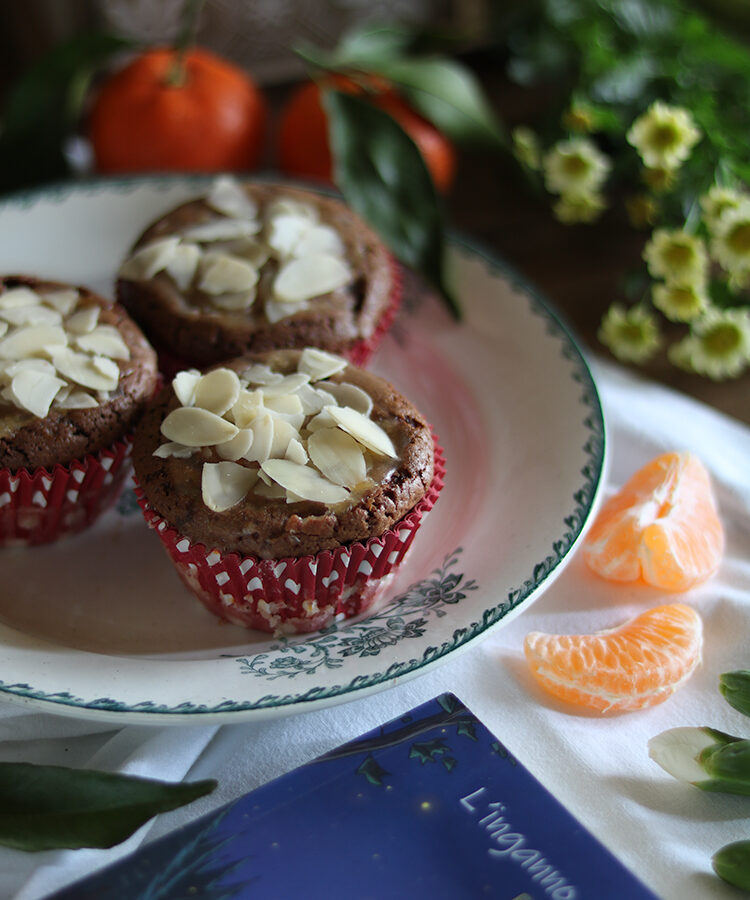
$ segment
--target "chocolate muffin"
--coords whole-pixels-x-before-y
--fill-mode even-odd
[[[86,527],[113,499],[128,471],[129,435],[156,388],[159,377],[155,352],[123,309],[86,288],[14,274],[0,279],[0,543],[40,543]]]
[[[337,614],[354,615],[370,604],[406,551],[423,516],[433,504],[442,485],[442,459],[430,427],[419,411],[386,381],[335,356],[314,348],[247,355],[201,374],[195,370],[181,371],[144,414],[134,440],[134,465],[146,519],[156,528],[184,581],[215,614],[250,627],[287,632],[318,629]]]
[[[360,366],[368,359],[394,316],[401,287],[394,260],[376,234],[344,204],[332,198],[281,185],[239,182],[225,176],[216,180],[204,196],[178,206],[146,229],[119,270],[117,296],[166,360],[166,364],[203,367],[250,352],[314,346],[343,355]]]

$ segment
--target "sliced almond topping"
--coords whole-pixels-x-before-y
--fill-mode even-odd
[[[130,359],[130,350],[116,327],[101,324],[88,334],[79,336],[75,342],[78,348],[87,352],[115,359]]]
[[[304,420],[305,416],[300,398],[295,394],[283,394],[277,396],[273,395],[264,398],[265,407],[275,415],[283,418],[299,428]]]
[[[156,449],[152,455],[156,457],[163,458],[173,457],[180,458],[189,458],[195,452],[195,448],[185,446],[176,442],[165,442]]]
[[[76,307],[80,298],[79,290],[72,288],[46,292],[40,295],[44,304],[55,309],[64,316],[68,316]]]
[[[274,372],[268,365],[258,363],[251,366],[242,372],[241,378],[251,384],[264,386],[270,384],[276,383],[282,380],[284,376],[279,373]]]
[[[274,437],[274,419],[269,413],[265,412],[259,414],[252,422],[249,426],[253,433],[253,440],[249,449],[243,458],[249,461],[262,462],[269,457],[273,443]]]
[[[220,177],[215,180],[207,197],[206,201],[212,208],[228,217],[253,220],[257,218],[258,209],[256,204],[250,197],[236,179],[229,177]]]
[[[234,406],[240,396],[240,383],[236,372],[227,368],[218,368],[202,376],[195,387],[194,402],[195,406],[211,411],[217,415],[221,416]]]
[[[75,409],[94,408],[99,405],[98,401],[90,394],[82,390],[71,390],[69,385],[67,393],[63,387],[58,395],[55,402],[56,405],[66,409]],[[61,395],[65,392],[65,396],[61,400]]]
[[[375,454],[395,458],[397,454],[389,436],[382,428],[370,419],[350,407],[326,407],[325,411],[329,412],[332,417],[342,429]]]
[[[212,305],[220,309],[231,312],[236,311],[243,311],[249,308],[255,300],[256,296],[256,290],[254,287],[252,290],[238,293],[226,293],[212,296],[211,301]]]
[[[202,223],[185,229],[182,233],[182,237],[187,240],[202,243],[209,243],[219,241],[231,240],[256,234],[262,229],[259,222],[247,219],[227,218],[221,218]]]
[[[8,328],[8,323],[4,321],[0,320],[0,337],[1,337],[7,332]]]
[[[56,310],[40,305],[38,306],[27,306],[11,308],[0,311],[0,317],[10,324],[17,327],[24,326],[39,325],[43,324],[48,325],[56,325],[62,323],[62,315]]]
[[[337,429],[321,429],[309,436],[307,449],[311,460],[318,470],[329,480],[336,484],[352,488],[364,481],[367,475],[367,467],[362,446],[351,436]]]
[[[309,308],[307,301],[302,301],[291,303],[282,302],[271,298],[267,298],[264,304],[264,311],[266,319],[273,324]]]
[[[254,438],[254,434],[251,428],[246,428],[240,430],[235,437],[223,443],[216,445],[215,449],[219,456],[225,460],[235,461],[245,457],[253,442]]]
[[[311,467],[300,465],[287,459],[268,459],[260,465],[264,472],[282,487],[303,499],[333,505],[346,501],[349,495],[346,489],[327,480]]]
[[[348,363],[343,357],[313,348],[305,348],[302,353],[297,367],[299,372],[308,374],[311,381],[316,382],[324,380],[344,369]]]
[[[280,216],[288,215],[305,218],[309,220],[313,223],[317,223],[318,217],[316,208],[312,205],[288,196],[282,196],[273,199],[268,204],[266,208],[266,219],[272,220]]]
[[[67,337],[62,327],[50,325],[38,325],[18,329],[9,334],[0,341],[0,359],[19,359],[48,352],[47,348],[64,347],[67,343]]]
[[[299,433],[292,425],[283,419],[273,417],[273,440],[268,455],[269,458],[282,458],[285,456],[290,440],[299,438]]]
[[[227,510],[244,498],[256,481],[258,476],[254,470],[231,461],[226,461],[217,463],[203,463],[201,485],[203,502],[213,511],[220,512]]]
[[[373,401],[369,394],[358,386],[345,382],[339,383],[327,381],[317,387],[326,392],[335,399],[335,405],[342,406],[347,406],[352,408],[366,416],[369,416],[373,407]]]
[[[249,237],[240,239],[231,243],[226,249],[233,255],[245,259],[253,265],[258,271],[266,263],[270,255],[269,248],[257,238]]]
[[[258,391],[250,391],[242,389],[240,392],[236,401],[231,410],[231,416],[237,426],[241,428],[244,428],[250,425],[264,408],[262,392]]]
[[[284,488],[274,482],[266,483],[263,479],[264,473],[260,472],[261,478],[258,483],[254,486],[253,492],[258,495],[267,499],[286,499],[287,493]]]
[[[18,372],[12,380],[11,389],[18,405],[40,418],[46,417],[57,392],[66,383],[53,375],[43,372],[31,370]]]
[[[315,225],[302,234],[293,251],[293,256],[300,257],[321,253],[342,257],[345,252],[343,241],[335,229],[327,225]]]
[[[84,387],[98,391],[110,391],[116,388],[119,378],[119,368],[113,360],[102,357],[91,357],[85,354],[76,352],[69,348],[61,348],[52,354],[52,360],[53,364],[60,374],[72,381]]]
[[[239,430],[236,426],[221,417],[207,410],[194,407],[180,407],[169,413],[162,423],[161,432],[168,439],[191,447],[210,446],[226,442],[235,436]]]
[[[38,294],[29,288],[25,287],[17,287],[6,290],[0,296],[0,309],[6,309],[40,305],[40,298]]]
[[[79,335],[88,334],[94,330],[97,326],[101,309],[98,305],[92,305],[83,308],[67,318],[65,322],[65,327],[68,332]]]
[[[319,253],[293,259],[281,267],[274,281],[273,288],[274,296],[283,302],[293,302],[306,300],[329,293],[348,284],[352,277],[350,268],[341,258],[329,254]]]
[[[306,465],[309,459],[308,454],[301,442],[298,439],[294,438],[290,440],[285,453],[285,458],[300,465]]]
[[[306,415],[313,415],[319,412],[327,405],[335,405],[336,401],[332,395],[315,388],[308,384],[305,384],[300,387],[296,393],[301,402],[303,411]]]
[[[153,242],[139,249],[120,266],[119,275],[123,278],[138,281],[150,279],[167,267],[174,257],[180,238],[176,236],[171,236]]]
[[[180,402],[184,406],[193,406],[195,401],[195,389],[202,376],[198,370],[194,369],[179,371],[172,380],[172,386],[175,394]]]
[[[321,429],[331,428],[338,429],[338,424],[328,411],[330,407],[326,406],[315,416],[305,423],[305,430],[308,434],[312,434]]]
[[[45,359],[31,357],[4,364],[3,371],[8,376],[13,377],[21,372],[29,371],[33,371],[46,374],[50,376],[56,376],[56,370],[52,363]]]
[[[191,284],[195,275],[201,255],[201,249],[194,243],[182,243],[176,247],[173,257],[166,267],[166,271],[175,282],[180,290],[185,291]]]
[[[198,286],[203,291],[213,295],[248,292],[255,288],[259,277],[257,269],[248,262],[231,256],[225,253],[204,254],[201,267],[201,275]]]
[[[275,254],[281,258],[287,258],[293,255],[296,247],[304,234],[312,228],[314,223],[307,216],[290,213],[275,216],[268,222],[266,240],[268,245]]]
[[[265,398],[277,397],[277,396],[293,394],[303,385],[308,383],[309,379],[308,375],[304,373],[294,373],[284,376],[280,379],[262,386],[263,394]]]

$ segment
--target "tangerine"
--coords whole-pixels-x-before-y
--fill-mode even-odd
[[[241,69],[203,49],[193,48],[181,57],[175,48],[155,48],[142,53],[104,82],[94,98],[88,128],[97,170],[103,172],[162,171],[242,171],[257,167],[262,152],[267,114],[265,99],[251,77]]]
[[[642,581],[667,591],[682,592],[705,580],[718,568],[724,550],[724,533],[708,473],[698,457],[688,452],[672,452],[661,455],[636,472],[621,489],[605,503],[585,540],[582,552],[585,561],[591,569],[605,579],[622,582]]]
[[[564,635],[532,632],[524,639],[524,651],[533,676],[545,691],[568,703],[605,712],[634,711],[664,702],[690,676],[701,660],[702,642],[702,621],[697,612],[685,604],[677,603],[653,608],[615,628],[590,634]]]
[[[278,137],[278,160],[281,171],[291,176],[312,178],[332,182],[332,158],[329,144],[327,117],[321,101],[321,87],[315,82],[308,82],[301,85],[292,93],[281,114]],[[368,96],[375,105],[392,116],[417,145],[438,191],[447,194],[453,182],[456,168],[456,152],[450,140],[429,122],[417,113],[382,79],[367,78]],[[343,76],[333,76],[327,81],[328,85],[350,93],[364,94],[364,87]]]

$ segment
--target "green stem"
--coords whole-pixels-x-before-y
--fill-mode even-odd
[[[200,16],[205,0],[185,0],[183,11],[183,19],[181,31],[175,43],[176,55],[165,80],[168,85],[174,87],[180,87],[184,84],[186,76],[186,68],[185,61],[188,50],[193,46]]]

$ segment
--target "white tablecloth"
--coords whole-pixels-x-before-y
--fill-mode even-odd
[[[688,449],[698,453],[713,475],[728,541],[722,569],[711,581],[679,598],[694,605],[703,616],[705,629],[704,663],[688,683],[665,703],[650,710],[608,717],[570,712],[540,694],[527,673],[522,652],[523,636],[533,630],[570,633],[614,626],[642,610],[665,601],[663,595],[642,586],[613,586],[592,576],[576,556],[549,589],[520,617],[438,668],[387,691],[330,708],[245,725],[175,727],[131,726],[121,728],[29,711],[27,707],[0,703],[0,760],[85,766],[171,780],[217,778],[220,784],[214,794],[145,825],[125,843],[109,851],[86,850],[29,854],[0,848],[0,897],[26,900],[42,897],[165,833],[445,691],[455,692],[509,748],[591,831],[664,900],[705,900],[737,897],[737,892],[712,875],[710,854],[727,842],[750,837],[750,798],[705,793],[677,783],[647,757],[648,738],[671,726],[708,724],[731,733],[750,735],[750,721],[728,706],[717,691],[719,673],[750,666],[750,429],[686,397],[634,377],[618,367],[600,362],[594,367],[607,422],[611,455],[610,490],[620,485],[633,471],[663,450]]]

